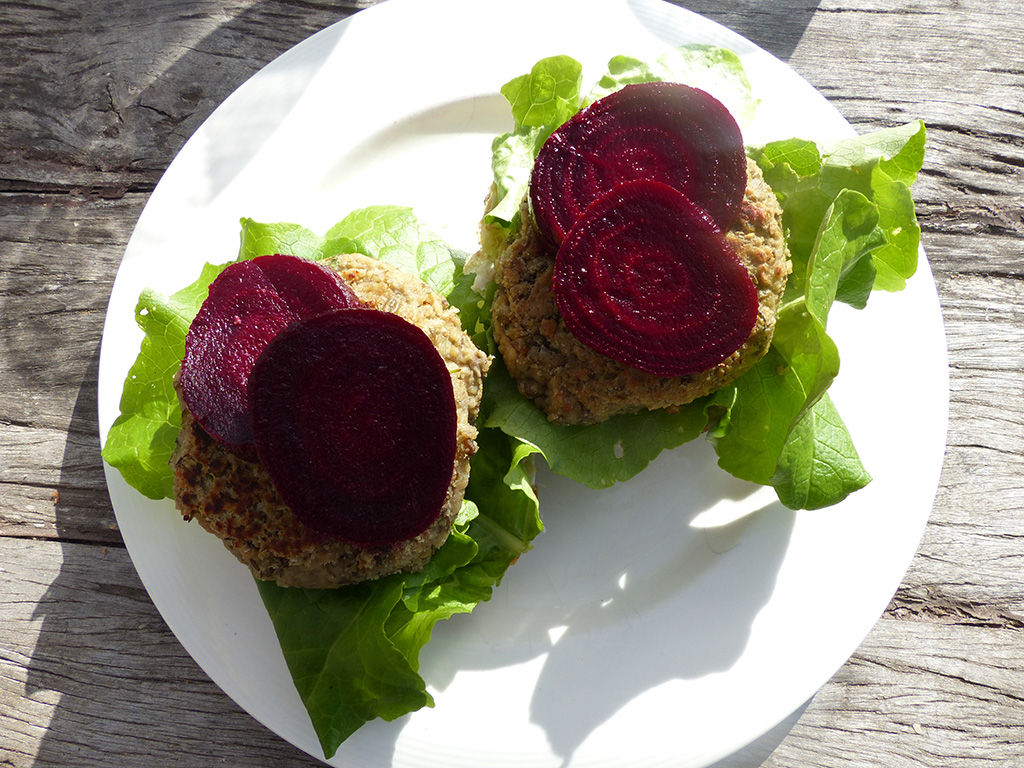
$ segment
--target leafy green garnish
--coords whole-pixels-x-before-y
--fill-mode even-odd
[[[696,44],[679,46],[665,53],[653,63],[627,56],[615,56],[609,62],[607,72],[585,98],[584,107],[628,84],[659,81],[681,82],[710,92],[726,106],[741,126],[752,119],[759,103],[752,93],[750,84],[740,59],[734,52],[717,46]]]
[[[488,220],[501,224],[507,224],[515,221],[519,213],[520,205],[527,192],[529,179],[533,164],[533,160],[551,132],[538,128],[523,128],[496,137],[492,143],[492,168],[495,188],[494,203],[487,213]]]
[[[914,181],[923,161],[925,138],[925,126],[919,121],[842,141],[823,154],[812,142],[798,139],[779,141],[748,150],[749,156],[757,162],[783,207],[783,219],[794,267],[787,289],[790,295],[804,290],[808,261],[817,239],[822,219],[839,194],[845,190],[857,191],[865,196],[877,210],[877,222],[884,241],[871,257],[877,275],[872,287],[892,291],[901,290],[916,269],[920,238],[920,232],[909,187]]]
[[[839,369],[839,355],[834,343],[826,332],[828,314],[844,276],[849,284],[865,278],[855,267],[885,240],[877,225],[877,209],[860,193],[845,188],[827,211],[809,260],[802,296],[791,299],[779,311],[772,345],[767,355],[733,384],[738,395],[731,411],[731,429],[716,441],[720,466],[738,477],[763,484],[771,484],[791,431],[830,386]],[[860,470],[845,472],[852,476],[860,476]],[[789,451],[792,458],[798,442]]]
[[[246,260],[273,253],[283,253],[313,260],[324,259],[324,238],[300,225],[291,223],[260,223],[248,218],[242,218],[241,223],[240,241],[238,261]]]
[[[779,459],[777,468],[771,482],[783,504],[791,509],[816,509],[834,504],[868,483],[871,478],[861,463],[851,439],[830,397],[826,392],[796,424],[788,438]]]
[[[279,252],[316,260],[347,253],[360,253],[390,264],[410,274],[416,275],[445,297],[453,290],[457,277],[461,277],[465,255],[449,246],[422,226],[409,207],[379,205],[356,210],[330,228],[323,237],[299,225],[290,223],[261,223],[242,218],[239,261],[270,253]]]
[[[120,402],[120,414],[112,425],[102,452],[103,459],[118,470],[129,484],[151,499],[171,497],[173,479],[169,469],[169,462],[181,424],[181,412],[173,386],[173,380],[183,356],[187,331],[212,282],[224,267],[206,264],[196,282],[169,296],[147,289],[141,293],[136,309],[136,321],[145,334],[139,356],[129,371]]]
[[[604,488],[636,475],[664,450],[676,447],[697,437],[707,424],[703,401],[684,406],[676,413],[650,411],[638,414],[617,416],[598,424],[563,426],[552,424],[535,405],[520,394],[500,359],[495,359],[488,376],[483,409],[483,423],[514,436],[543,456],[551,470],[594,488]]]
[[[823,151],[814,142],[794,138],[748,149],[780,201],[793,267],[768,353],[749,371],[721,391],[675,412],[655,411],[616,417],[605,424],[566,427],[549,424],[542,413],[518,392],[507,373],[498,366],[488,381],[486,423],[522,440],[545,458],[552,470],[592,487],[603,487],[636,475],[660,452],[694,438],[706,427],[723,468],[740,478],[773,486],[786,506],[813,508],[835,503],[869,481],[844,424],[825,394],[839,370],[839,352],[827,332],[828,315],[836,300],[863,309],[873,289],[900,290],[916,269],[920,234],[909,189],[923,162],[925,131],[917,122],[842,141]],[[501,91],[510,97],[516,129],[494,141],[495,195],[484,222],[513,238],[521,225],[517,215],[528,188],[530,169],[544,139],[569,117],[562,108],[573,89],[566,86],[555,110],[549,97],[535,110],[522,84],[543,77],[568,81],[573,69],[563,56],[539,61],[529,75],[511,81],[519,86]],[[686,45],[651,62],[623,56],[614,57],[595,87],[579,104],[580,108],[630,83],[671,79],[718,93],[741,122],[751,116],[756,104],[738,56],[720,48]]]
[[[436,622],[473,609],[477,603],[488,599],[505,572],[542,530],[537,500],[530,485],[520,441],[494,429],[481,429],[464,505],[451,535],[420,574],[398,574],[370,583],[332,590],[300,590],[260,581],[259,590],[276,629],[284,656],[327,758],[353,731],[374,718],[393,719],[433,702],[418,671],[418,657]],[[152,498],[172,496],[172,475],[168,463],[182,418],[172,382],[183,354],[187,329],[206,296],[210,284],[224,266],[206,265],[196,282],[168,298],[148,289],[141,296],[136,318],[146,334],[139,355],[127,379],[121,403],[122,413],[109,432],[103,455],[131,485]],[[290,253],[317,260],[348,252],[364,253],[415,274],[444,295],[459,311],[464,328],[480,342],[486,335],[487,308],[482,297],[471,289],[472,278],[463,273],[464,256],[421,227],[409,208],[378,206],[353,212],[322,236],[296,224],[241,221],[239,260],[270,253]]]
[[[912,182],[923,158],[924,125],[916,123],[845,141],[823,155],[813,143],[797,140],[777,142],[749,152],[759,162],[781,203],[794,270],[787,285],[784,304],[779,313],[771,350],[754,368],[735,382],[737,398],[730,415],[730,431],[715,440],[720,466],[740,478],[774,486],[783,504],[815,508],[837,503],[870,479],[833,404],[815,409],[840,368],[838,351],[826,332],[828,314],[836,299],[863,309],[873,288],[900,289],[916,269],[920,232],[907,182]],[[804,496],[791,492],[791,477],[801,472],[816,494]],[[832,451],[820,450],[826,443],[835,447]]]
[[[530,73],[515,78],[501,87],[501,93],[509,103],[516,128],[525,127],[544,127],[561,124],[578,111],[583,68],[580,63],[568,56],[561,55],[546,58],[535,64]]]
[[[495,193],[488,216],[491,221],[507,223],[515,219],[526,192],[534,158],[552,131],[572,116],[579,108],[582,67],[580,63],[568,56],[553,56],[537,62],[530,72],[514,79],[501,88],[501,93],[509,102],[514,123],[513,131],[496,137],[492,144],[492,169],[495,181]]]

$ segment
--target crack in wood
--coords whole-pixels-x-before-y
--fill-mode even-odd
[[[118,200],[129,194],[151,194],[156,184],[147,182],[128,182],[113,184],[94,184],[90,185],[37,182],[29,180],[0,178],[0,195],[12,195],[19,194],[76,196],[88,199]]]
[[[818,7],[815,13],[826,14],[876,15],[895,16],[940,16],[943,14],[938,11],[931,11],[920,9],[895,8],[891,9],[883,8],[854,8],[846,7],[836,8]]]
[[[890,602],[885,613],[893,618],[904,620],[926,620],[945,624],[1013,630],[1024,629],[1024,616],[1008,610],[992,606],[981,605],[944,594],[931,587],[912,589],[901,587]]]
[[[1002,145],[1007,144],[1014,146],[1024,146],[1024,138],[1017,134],[986,130],[976,125],[969,126],[951,123],[932,121],[925,124],[929,131],[940,131],[969,138],[973,141],[985,140]]]

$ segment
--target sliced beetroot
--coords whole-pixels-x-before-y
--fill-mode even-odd
[[[396,315],[371,309],[350,309],[302,319],[277,336],[266,348],[253,369],[248,392],[257,454],[286,504],[316,532],[363,546],[382,546],[415,537],[439,516],[452,478],[456,448],[457,417],[451,378],[447,366],[423,331]]]
[[[704,91],[676,83],[653,82],[628,85],[580,111],[551,135],[535,160],[530,187],[531,205],[540,233],[559,244],[592,202],[622,182],[643,179],[662,182],[679,190],[707,212],[724,232],[732,224],[743,198],[746,184],[746,160],[741,131],[727,109],[716,99]]]
[[[199,312],[192,324],[186,343],[186,354],[182,365],[180,386],[185,404],[204,430],[237,453],[251,459],[255,453],[245,448],[252,440],[248,419],[246,391],[249,374],[260,352],[278,333],[295,320],[294,315],[277,294],[263,287],[247,289],[237,288],[211,305],[212,310]]]
[[[683,194],[663,183],[642,180],[624,183],[591,204],[557,251],[553,282],[557,306],[569,330],[579,340],[600,353],[638,369],[659,376],[680,376],[710,369],[740,347],[752,331],[758,312],[758,295],[749,274],[713,220]]]
[[[272,255],[235,263],[226,268],[210,286],[209,294],[192,323],[186,338],[185,353],[180,372],[180,390],[185,404],[204,430],[235,453],[245,458],[255,458],[248,410],[247,387],[253,364],[269,341],[282,330],[300,318],[331,310],[355,306],[359,303],[351,289],[330,270],[311,261],[290,256]]]
[[[301,318],[336,309],[357,306],[361,303],[349,286],[332,270],[309,260],[287,255],[276,254],[258,257],[243,263],[253,265],[259,269],[263,277]]]

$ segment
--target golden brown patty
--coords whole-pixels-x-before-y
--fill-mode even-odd
[[[498,227],[485,223],[481,232],[482,251],[473,261],[493,263],[498,286],[492,309],[494,336],[508,369],[524,395],[537,403],[551,421],[568,424],[599,422],[620,413],[679,406],[718,389],[742,374],[765,354],[770,344],[777,312],[791,266],[781,223],[781,208],[757,165],[748,159],[748,181],[739,216],[726,235],[758,289],[759,314],[748,340],[733,355],[707,371],[680,377],[664,378],[645,373],[598,353],[575,338],[559,316],[551,283],[556,249],[544,242],[536,229],[525,201],[521,210],[519,230],[506,239]]]
[[[474,422],[478,412],[484,376],[490,362],[462,330],[458,315],[445,300],[416,278],[379,261],[359,255],[344,255],[323,262],[337,271],[366,305],[399,315],[424,330],[451,371],[458,418],[456,459],[445,503],[437,520],[420,536],[380,549],[370,550],[320,536],[305,526],[282,501],[262,465],[238,458],[206,434],[183,406],[183,424],[172,460],[176,504],[186,521],[194,518],[203,528],[221,538],[227,548],[260,579],[273,580],[284,586],[324,588],[365,581],[396,572],[420,570],[447,537],[460,508],[469,476],[469,459],[476,450]]]

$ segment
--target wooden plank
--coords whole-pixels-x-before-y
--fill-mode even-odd
[[[374,2],[369,0],[295,6],[284,0],[245,2],[134,3],[117,1],[67,4],[59,0],[43,0],[37,3],[0,3],[0,29],[5,29],[5,45],[0,47],[0,92],[5,94],[4,121],[0,127],[0,190],[44,190],[93,189],[111,196],[152,189],[166,165],[214,107],[265,63],[316,31]]]
[[[61,538],[74,541],[89,541],[120,546],[120,538],[110,505],[100,459],[98,438],[94,430],[85,434],[3,426],[0,433],[0,536]]]
[[[65,543],[0,538],[0,744],[0,764],[8,768],[79,766],[137,768],[160,766],[267,765],[295,768],[319,764],[256,723],[209,680],[176,641],[151,603],[124,549]]]
[[[766,3],[755,0],[737,0],[725,4],[717,0],[668,0],[673,4],[687,9],[713,20],[750,40],[779,58],[788,61],[804,35],[811,20],[819,5],[818,0],[793,0],[784,4]]]
[[[997,622],[996,626],[1013,626],[1014,616],[1024,611],[1019,575],[1024,567],[1024,514],[1024,414],[1021,373],[1024,368],[1024,281],[1014,278],[958,273],[941,282],[950,363],[951,399],[947,455],[933,514],[916,558],[905,580],[913,586],[914,599],[941,605],[959,601],[964,610],[1007,617],[1008,625]]]
[[[851,766],[885,766],[889,768],[976,768],[982,765],[1015,766],[1024,762],[1024,648],[1019,641],[1019,631],[950,623],[887,618],[880,621],[854,657],[813,700],[798,723],[762,768],[804,765],[820,768],[847,768]]]
[[[0,334],[5,342],[0,362],[0,376],[8,387],[1,405],[0,422],[64,430],[78,398],[95,399],[89,392],[82,392],[83,383],[95,389],[99,345],[109,292],[126,244],[145,199],[139,195],[111,201],[88,195],[5,195],[0,212],[0,230],[5,244],[0,256],[0,302]],[[83,422],[80,426],[83,432],[91,426]]]
[[[0,404],[0,535],[56,537],[107,544],[120,544],[109,502],[100,458],[96,400],[99,345],[108,296],[124,247],[144,202],[143,195],[130,195],[114,201],[87,194],[13,194],[5,197],[0,212],[0,232],[4,233],[5,246],[0,251],[0,336],[3,340],[0,375],[6,389]]]

